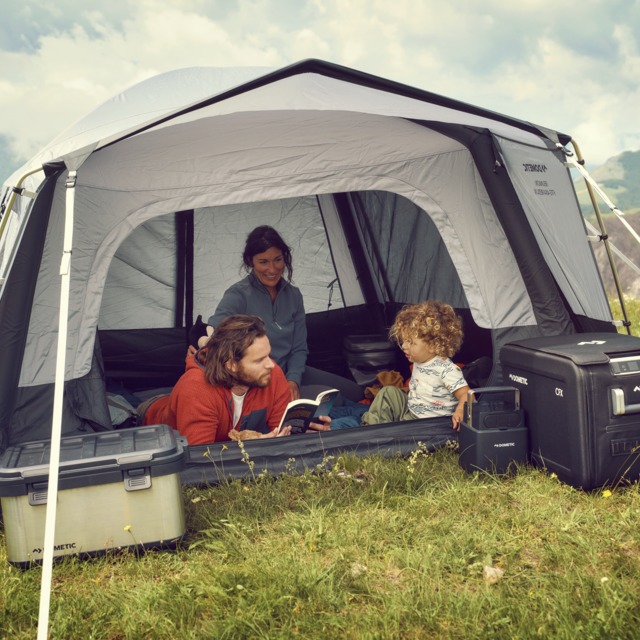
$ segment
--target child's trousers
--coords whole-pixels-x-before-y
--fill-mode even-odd
[[[383,386],[376,395],[367,412],[362,415],[362,424],[368,424],[370,425],[411,420],[415,420],[416,416],[413,415],[408,408],[407,396],[406,392],[399,388],[394,386]]]

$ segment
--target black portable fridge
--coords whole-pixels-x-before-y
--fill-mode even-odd
[[[500,354],[504,382],[519,389],[529,435],[530,461],[557,474],[559,479],[575,487],[588,490],[622,481],[637,481],[640,477],[640,338],[614,333],[590,333],[536,338],[509,343],[502,347]]]

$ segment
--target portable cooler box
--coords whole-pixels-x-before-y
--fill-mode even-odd
[[[528,432],[524,424],[523,412],[520,406],[520,391],[513,387],[481,387],[468,391],[464,419],[460,425],[459,440],[459,465],[469,472],[483,470],[496,473],[505,473],[512,463],[526,463],[528,451]]]
[[[622,480],[631,481],[640,478],[640,338],[614,333],[589,333],[529,339],[506,344],[501,350],[500,357],[505,382],[519,388],[530,439],[530,459],[536,464],[556,473],[561,480],[573,486],[588,490]]]
[[[180,472],[184,465],[185,441],[166,425],[153,425],[136,428],[61,438],[57,515],[53,556],[74,555],[94,555],[110,549],[133,547],[144,549],[174,546],[186,531]],[[42,560],[43,552],[50,453],[50,440],[25,443],[8,448],[0,459],[0,498],[6,539],[7,557],[10,563],[23,568]]]

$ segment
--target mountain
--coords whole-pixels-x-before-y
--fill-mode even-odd
[[[607,160],[604,164],[588,171],[592,177],[615,206],[624,213],[624,219],[635,232],[640,235],[640,151],[626,151]],[[598,198],[598,206],[602,214],[603,223],[610,242],[625,256],[631,260],[640,269],[640,246],[632,234],[615,214],[611,213],[608,206]],[[640,299],[640,274],[616,255],[614,260],[622,291],[633,298]],[[595,254],[606,289],[610,296],[616,295],[614,280],[606,252],[600,242],[595,248]],[[585,181],[580,176],[576,181],[576,191],[585,219],[598,229],[598,223],[587,190]]]
[[[590,175],[600,186],[616,207],[627,214],[640,209],[640,151],[626,151],[607,160],[604,164],[588,171]],[[576,181],[576,192],[581,206],[587,215],[593,211],[591,203],[584,180],[580,176]],[[599,206],[603,212],[608,211],[608,207],[599,202]]]

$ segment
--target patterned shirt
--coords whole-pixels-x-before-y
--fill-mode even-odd
[[[419,418],[423,418],[452,415],[458,403],[453,393],[460,388],[467,385],[460,368],[449,359],[437,356],[424,363],[414,363],[411,379],[409,384],[408,407],[412,414]]]

